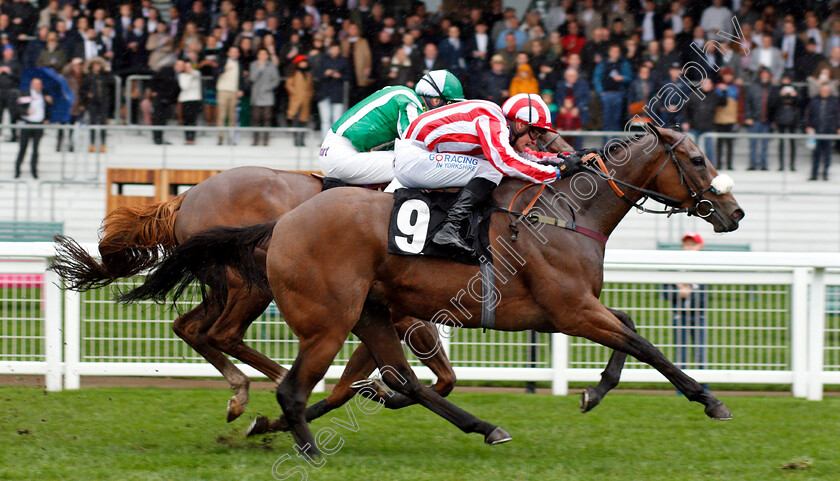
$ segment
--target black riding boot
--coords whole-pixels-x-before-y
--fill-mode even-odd
[[[437,245],[453,247],[474,255],[476,251],[464,241],[460,235],[461,223],[472,213],[474,209],[488,198],[496,184],[486,179],[474,178],[461,190],[454,204],[449,210],[443,225],[433,238],[432,242]]]

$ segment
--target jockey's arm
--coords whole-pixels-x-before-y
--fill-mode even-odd
[[[401,139],[412,121],[413,121],[422,113],[418,107],[412,103],[407,102],[399,111],[397,122],[397,130]]]
[[[524,157],[534,160],[540,160],[548,158],[565,157],[573,153],[574,152],[546,152],[534,150],[526,147],[521,153]]]
[[[486,159],[505,176],[514,177],[531,183],[548,183],[560,177],[559,169],[553,166],[539,164],[521,155],[510,145],[508,127],[493,116],[482,116],[475,120],[475,126],[482,149]]]

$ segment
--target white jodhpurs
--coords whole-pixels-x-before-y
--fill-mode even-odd
[[[430,152],[423,143],[411,140],[396,140],[394,170],[395,177],[403,186],[411,188],[431,188],[462,187],[474,178],[484,178],[498,185],[503,178],[503,174],[493,167],[489,161],[483,158],[459,154],[442,153]]]
[[[327,177],[334,177],[350,184],[358,185],[367,184],[377,184],[390,182],[394,177],[393,171],[394,151],[359,152],[347,138],[330,131],[322,144],[319,155],[322,171]]]

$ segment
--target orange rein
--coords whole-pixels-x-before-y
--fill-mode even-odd
[[[513,197],[511,201],[509,206],[508,211],[513,211],[513,206],[518,196],[528,189],[537,185],[541,185],[536,194],[521,214],[526,215],[533,207],[544,190],[545,190],[546,184],[527,184],[516,193]]]
[[[619,197],[623,197],[625,196],[624,192],[620,189],[612,179],[605,164],[605,163],[601,157],[595,153],[591,153],[584,156],[583,159],[584,163],[590,159],[594,158],[598,166],[602,172],[606,175],[608,183],[612,189],[617,195]]]

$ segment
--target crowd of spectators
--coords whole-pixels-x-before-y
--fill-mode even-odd
[[[417,0],[175,0],[164,13],[147,0],[116,2],[109,0],[0,0],[0,115],[7,109],[15,120],[21,117],[15,108],[22,68],[47,67],[65,77],[76,95],[71,122],[89,116],[88,122],[99,124],[109,115],[124,116],[126,112],[113,112],[114,76],[149,75],[151,80],[128,88],[135,122],[197,124],[202,117],[206,125],[303,126],[311,122],[324,133],[344,110],[345,85],[350,105],[388,84],[410,86],[429,70],[446,68],[462,79],[466,96],[500,103],[515,93],[539,93],[550,105],[559,129],[620,130],[634,116],[644,116],[700,134],[715,131],[840,133],[840,115],[837,97],[840,80],[840,7],[837,2],[721,0],[702,1],[606,0],[548,0],[543,14],[533,9],[520,18],[500,0],[485,2],[445,2],[433,13]],[[821,140],[807,143],[813,150],[812,179],[827,178],[833,143]],[[716,145],[700,146],[719,168],[732,169],[733,140],[720,138]],[[750,139],[749,170],[768,170],[768,139]],[[780,142],[778,168],[795,170],[796,142]],[[253,145],[268,145],[268,136],[253,135]],[[676,86],[675,95],[662,95],[662,87]],[[185,143],[195,142],[195,132],[186,132]],[[156,131],[153,140],[164,143],[162,132]],[[233,141],[220,134],[219,143]]]

